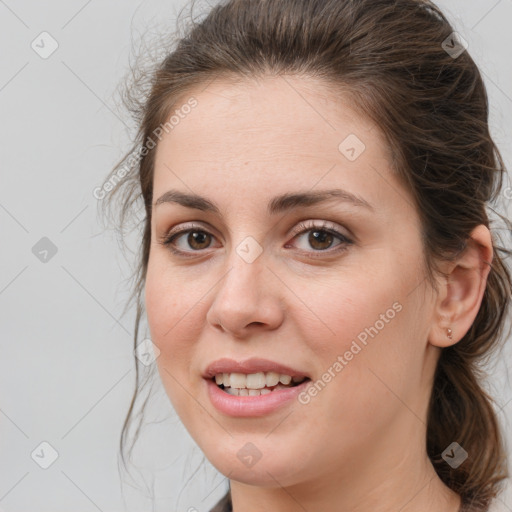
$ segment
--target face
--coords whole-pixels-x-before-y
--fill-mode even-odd
[[[145,290],[146,308],[152,340],[161,352],[156,362],[164,387],[184,425],[212,464],[231,479],[260,486],[292,485],[316,479],[326,481],[384,459],[388,462],[402,459],[404,442],[413,457],[424,452],[423,430],[436,352],[427,339],[434,306],[423,271],[419,218],[412,199],[395,176],[384,137],[375,124],[357,114],[346,96],[334,97],[317,81],[287,77],[240,83],[218,81],[190,93],[198,103],[160,141],[156,150],[150,253]],[[227,357],[229,366],[212,368],[213,373],[263,374],[263,382],[272,390],[259,396],[232,396],[204,376],[212,363]],[[308,380],[287,389],[274,389],[273,370]],[[170,190],[204,197],[217,208],[180,200],[176,194],[164,196]],[[230,376],[232,387],[261,386],[261,377]],[[312,193],[316,199],[277,201],[274,197]],[[235,366],[257,358],[266,360],[252,366]],[[319,193],[330,190],[339,191],[321,198]]]

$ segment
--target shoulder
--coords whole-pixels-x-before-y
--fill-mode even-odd
[[[232,508],[231,495],[229,490],[224,497],[209,511],[212,512],[232,512]]]
[[[495,499],[495,500],[491,502],[490,506],[487,512],[509,512],[510,508],[506,507],[500,499]]]
[[[504,505],[502,501],[498,499],[494,499],[487,508],[483,508],[480,506],[473,505],[470,503],[465,503],[463,507],[461,508],[460,512],[510,512],[510,509]]]

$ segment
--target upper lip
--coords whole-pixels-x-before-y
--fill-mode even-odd
[[[209,364],[203,374],[203,378],[213,378],[215,375],[223,373],[241,373],[248,374],[262,372],[274,372],[291,376],[302,376],[310,378],[308,374],[300,370],[270,360],[259,358],[252,358],[240,361],[228,358],[221,358]]]

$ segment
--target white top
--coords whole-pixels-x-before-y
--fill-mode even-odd
[[[495,499],[491,504],[488,510],[488,512],[511,512],[512,509],[508,507],[499,499]]]

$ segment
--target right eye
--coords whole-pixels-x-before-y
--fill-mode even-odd
[[[172,253],[179,255],[188,256],[187,253],[198,252],[208,248],[211,242],[215,237],[210,233],[199,226],[192,226],[187,229],[183,229],[172,231],[163,238],[160,243],[171,250]],[[177,248],[181,240],[187,247]]]

